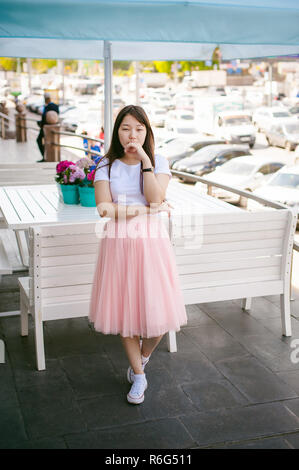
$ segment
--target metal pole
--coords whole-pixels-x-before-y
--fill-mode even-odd
[[[136,105],[138,105],[139,107],[140,101],[140,73],[139,75],[140,70],[139,61],[136,61],[135,64],[136,82]]]
[[[27,65],[28,81],[29,93],[31,96],[32,92],[32,67],[31,69],[32,62],[31,58],[27,58]]]
[[[111,42],[107,41],[104,41],[104,132],[105,136],[104,139],[104,143],[105,153],[108,151],[110,144],[112,133],[112,125],[113,121],[112,108],[112,84],[113,72],[112,67],[111,46]]]
[[[272,65],[270,62],[269,67],[269,106],[272,107]]]
[[[62,60],[62,65],[61,63],[62,71],[62,96],[63,106],[65,103],[65,62],[66,61]]]

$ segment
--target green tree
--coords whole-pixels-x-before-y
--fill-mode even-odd
[[[44,73],[48,71],[50,69],[57,66],[57,60],[47,59],[32,59],[32,68],[38,72],[40,73]]]

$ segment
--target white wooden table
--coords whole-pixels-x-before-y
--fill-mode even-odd
[[[84,207],[80,205],[66,205],[60,200],[58,188],[56,184],[52,185],[13,186],[9,186],[0,188],[0,206],[6,226],[6,227],[15,231],[17,242],[22,262],[26,267],[28,264],[28,254],[26,253],[28,246],[28,227],[35,225],[57,223],[93,221],[100,219],[96,207]],[[27,248],[22,237],[24,231],[27,243]]]
[[[4,186],[0,188],[0,207],[5,221],[6,227],[15,231],[18,246],[22,262],[24,266],[28,266],[28,253],[25,252],[28,250],[28,230],[30,226],[44,224],[74,222],[94,221],[100,219],[96,207],[84,207],[80,205],[67,205],[62,202],[57,185],[52,185]],[[242,210],[208,195],[201,194],[195,187],[186,185],[174,180],[171,180],[167,192],[167,199],[174,207],[173,214],[180,213],[185,206],[186,208],[195,207],[201,213],[214,213],[233,212]],[[25,234],[27,245],[22,238],[22,232],[26,233]]]

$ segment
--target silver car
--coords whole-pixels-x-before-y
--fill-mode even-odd
[[[289,121],[285,120],[283,122],[277,123],[271,126],[269,130],[265,132],[265,135],[269,145],[275,146],[282,147],[290,151],[295,149],[299,142],[299,122],[293,119]]]

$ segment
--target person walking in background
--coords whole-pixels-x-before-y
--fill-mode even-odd
[[[104,141],[104,129],[102,125],[101,130],[99,134],[99,138]],[[101,152],[102,151],[104,151],[104,143],[100,143]]]
[[[122,343],[130,364],[127,373],[127,380],[132,386],[126,398],[130,404],[141,404],[144,400],[144,393],[147,387],[147,381],[144,369],[152,354],[166,332],[173,330],[179,332],[181,325],[188,323],[176,265],[175,256],[163,218],[158,215],[165,210],[170,217],[171,206],[165,201],[166,190],[171,176],[167,159],[154,153],[154,137],[147,115],[141,107],[130,105],[120,111],[115,121],[110,149],[96,167],[94,182],[97,208],[100,216],[112,218],[105,224],[105,235],[100,241],[99,253],[94,276],[89,315],[89,319],[94,325],[95,330],[107,334],[120,335]]]
[[[37,161],[40,162],[44,162],[44,140],[43,142],[44,137],[44,133],[43,126],[47,123],[46,120],[46,115],[48,111],[55,111],[58,115],[59,113],[59,106],[51,101],[51,96],[48,92],[44,94],[45,105],[41,120],[36,123],[40,126],[40,131],[38,136],[36,140],[40,151],[42,156],[42,159]]]

